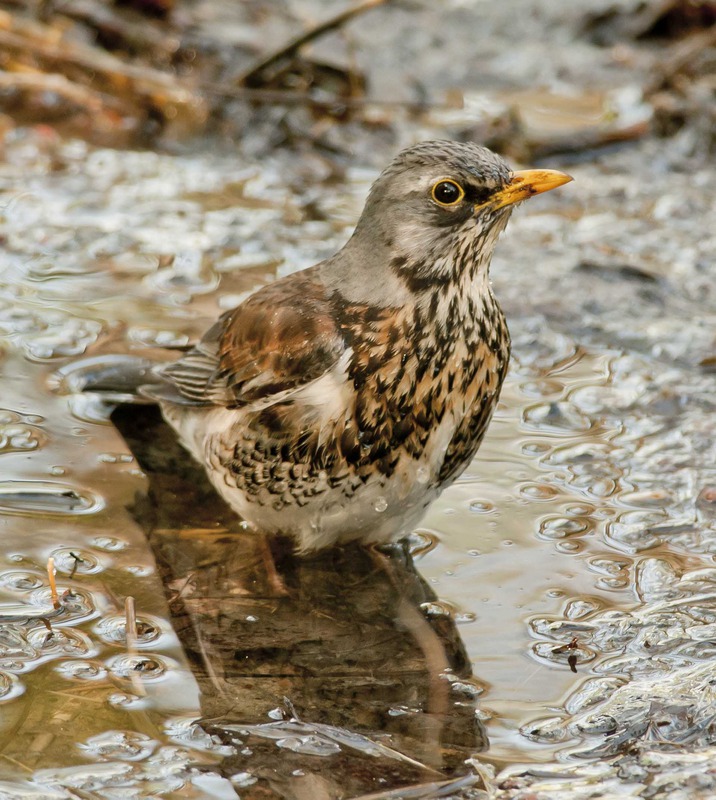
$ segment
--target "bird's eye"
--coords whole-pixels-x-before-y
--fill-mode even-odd
[[[441,180],[433,186],[431,194],[434,201],[443,206],[453,206],[460,202],[465,197],[465,191],[458,183],[452,180]]]

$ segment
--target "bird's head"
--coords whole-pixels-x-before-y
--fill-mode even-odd
[[[557,187],[571,180],[570,176],[553,170],[512,171],[503,159],[488,149],[474,144],[448,141],[426,141],[402,151],[381,174],[372,187],[354,237],[363,243],[369,237],[376,252],[383,260],[388,252],[391,269],[412,288],[418,290],[471,273],[486,272],[498,235],[504,229],[515,203]]]

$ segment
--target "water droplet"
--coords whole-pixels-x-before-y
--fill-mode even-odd
[[[18,413],[8,409],[4,409],[0,408],[0,426],[10,425],[16,423],[20,421],[21,417]]]
[[[597,498],[607,498],[614,494],[618,487],[617,481],[607,478],[601,478],[589,482],[573,480],[571,484],[587,489],[588,493]]]
[[[104,616],[94,629],[98,636],[107,643],[124,647],[126,643],[126,616],[117,614]],[[145,646],[156,641],[161,634],[161,622],[157,619],[140,613],[136,618],[136,646]]]
[[[381,513],[385,511],[388,507],[388,503],[385,497],[380,496],[376,499],[374,503],[374,508],[376,512]]]
[[[109,659],[107,666],[113,675],[123,678],[138,678],[144,681],[156,680],[163,677],[168,667],[168,659],[154,655],[144,654],[122,654]]]
[[[79,658],[89,655],[93,647],[91,641],[86,635],[79,631],[67,628],[54,627],[50,632],[44,626],[31,629],[27,635],[28,643],[35,647],[40,655],[67,656]]]
[[[125,549],[129,546],[126,541],[114,537],[104,536],[100,536],[94,538],[90,543],[92,546],[98,549],[112,552],[115,551],[120,551]]]
[[[216,735],[212,735],[205,731],[197,721],[195,717],[185,716],[187,717],[173,717],[165,723],[165,730],[168,736],[173,740],[188,748],[228,756],[236,753],[236,747],[226,744]],[[252,751],[247,748],[241,751],[243,755],[252,755]],[[239,739],[234,738],[233,741],[237,744],[242,744]]]
[[[424,602],[419,605],[425,616],[432,618],[447,617],[451,617],[452,613],[451,607],[446,603],[438,601],[434,601],[430,602]]]
[[[247,788],[255,783],[259,780],[249,772],[241,772],[230,776],[230,780],[233,785],[238,788]]]
[[[0,512],[27,515],[49,514],[68,515],[80,515],[96,513],[102,506],[100,499],[84,489],[80,490],[70,485],[46,481],[11,481],[0,481]]]
[[[565,611],[565,617],[570,620],[575,620],[582,619],[593,613],[601,608],[602,604],[598,599],[592,598],[577,598],[568,602]]]
[[[124,453],[102,453],[96,458],[103,463],[131,463],[135,460],[132,455]]]
[[[149,328],[133,327],[128,330],[128,338],[141,344],[148,347],[173,348],[182,347],[189,343],[189,338],[186,334],[179,332],[167,330],[158,330]]]
[[[4,668],[9,669],[9,661],[16,662],[20,664],[26,661],[36,659],[38,655],[37,651],[27,640],[24,627],[17,624],[5,624],[0,627],[0,656],[5,664]]]
[[[29,425],[18,423],[13,423],[4,425],[0,424],[0,453],[6,453],[36,450],[48,441],[46,435],[39,429]]]
[[[84,551],[79,548],[61,548],[52,552],[55,562],[56,569],[60,573],[76,576],[80,575],[95,574],[101,572],[103,568],[97,558],[93,555]]]
[[[152,574],[154,570],[152,565],[128,565],[123,567],[123,570],[135,576],[140,577],[144,577],[148,576]]]
[[[579,552],[583,549],[583,544],[579,541],[565,540],[563,541],[559,541],[555,543],[555,549],[560,552],[567,554],[571,554]]]
[[[606,577],[602,577],[597,580],[595,585],[599,588],[607,590],[620,590],[626,588],[628,585],[628,578]]]
[[[542,520],[540,524],[539,533],[540,537],[547,539],[559,539],[583,533],[589,528],[588,524],[584,520],[562,517],[549,517]]]
[[[549,444],[540,442],[524,442],[521,447],[521,452],[526,455],[531,456],[541,456],[548,452],[552,449]]]
[[[116,708],[129,709],[133,709],[140,708],[146,705],[146,699],[129,693],[115,692],[108,696],[107,701],[110,705]],[[106,670],[103,670],[105,676],[107,675]]]
[[[576,660],[577,665],[587,663],[595,659],[596,653],[592,650],[581,644],[574,647],[569,647],[562,645],[558,645],[553,642],[536,642],[531,649],[533,654],[540,660],[568,667],[570,658],[576,656]]]
[[[579,516],[585,516],[590,514],[594,512],[594,506],[586,503],[581,504],[573,504],[565,507],[565,513],[570,515]]]
[[[521,496],[533,501],[547,501],[552,499],[558,494],[558,490],[547,484],[529,483],[521,486],[518,492]]]
[[[469,510],[474,513],[479,514],[487,514],[491,513],[496,510],[494,504],[487,501],[474,500],[469,503]]]
[[[91,594],[83,590],[71,589],[65,586],[58,585],[63,621],[70,619],[74,621],[84,618],[95,616],[97,613],[95,604]],[[44,608],[53,608],[52,593],[48,586],[34,591],[29,595],[28,600],[30,604]]]
[[[77,745],[79,749],[94,757],[108,760],[137,761],[147,758],[155,749],[160,744],[147,735],[134,731],[106,731],[88,739],[84,742]]]
[[[527,427],[537,430],[550,431],[557,433],[585,432],[591,430],[592,424],[587,416],[579,412],[573,404],[567,401],[537,404],[526,409],[523,415],[523,424]]]
[[[55,671],[64,678],[74,680],[104,680],[107,675],[106,669],[102,666],[92,661],[80,660],[63,660],[55,667]]]
[[[336,742],[321,738],[320,736],[311,734],[303,736],[290,736],[274,741],[278,747],[302,754],[323,757],[331,756],[341,752],[341,748]],[[293,775],[304,774],[302,770],[297,770],[292,773]]]
[[[554,380],[548,380],[544,379],[525,382],[520,384],[519,388],[522,393],[530,397],[545,398],[549,395],[558,395],[562,393],[564,386],[561,382]]]
[[[555,743],[563,741],[568,737],[568,731],[564,720],[559,717],[552,717],[532,721],[520,727],[520,734],[529,740],[546,743]]]
[[[7,672],[0,671],[0,701],[6,701],[11,700],[21,695],[25,690],[24,686],[15,675]]]
[[[16,571],[9,571],[0,573],[0,585],[9,589],[22,592],[31,591],[42,586],[42,578],[38,575],[30,572]]]
[[[665,490],[657,489],[652,490],[624,492],[619,494],[619,501],[624,504],[636,508],[651,508],[655,507],[660,508],[668,505],[673,501],[673,497],[671,493]]]
[[[438,536],[430,531],[420,530],[415,530],[406,537],[411,555],[415,558],[425,555],[435,549],[439,542]]]
[[[554,466],[601,463],[606,461],[615,449],[613,445],[603,442],[586,441],[575,444],[561,446],[553,450],[547,457],[543,459],[543,463]]]
[[[624,571],[629,566],[631,562],[626,560],[595,557],[588,560],[588,567],[591,571],[601,575],[611,576],[618,575]]]

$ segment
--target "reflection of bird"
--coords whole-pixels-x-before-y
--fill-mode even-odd
[[[334,257],[262,288],[218,321],[192,350],[159,372],[159,381],[144,390],[159,401],[166,420],[178,431],[185,446],[203,464],[219,492],[242,517],[262,531],[293,535],[301,552],[352,540],[383,543],[412,529],[433,499],[463,471],[478,448],[495,406],[509,359],[509,337],[504,318],[489,285],[488,267],[497,237],[505,227],[514,203],[569,182],[567,174],[548,170],[511,171],[503,160],[483,147],[446,141],[424,142],[401,152],[375,182],[353,236]]]

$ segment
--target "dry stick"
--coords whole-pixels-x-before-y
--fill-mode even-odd
[[[48,632],[45,637],[43,641],[43,646],[45,645],[53,638],[54,634],[50,621],[47,617],[39,617],[40,621],[44,624]]]
[[[128,654],[132,655],[136,654],[136,646],[138,637],[137,632],[137,626],[135,606],[135,602],[133,597],[129,596],[125,598],[125,636]]]
[[[135,600],[131,595],[125,598],[125,639],[127,647],[127,654],[131,658],[137,655],[137,643],[138,639]],[[161,735],[157,725],[146,711],[138,710],[133,713],[133,718],[136,722],[135,729],[155,738]],[[138,671],[133,671],[128,679],[133,693],[138,697],[146,697],[147,693]]]
[[[667,52],[666,57],[661,60],[657,76],[652,82],[645,87],[645,94],[650,94],[662,88],[663,84],[687,66],[689,61],[700,52],[708,50],[716,45],[716,28],[710,28],[692,35],[672,46]]]
[[[133,597],[129,596],[125,598],[125,638],[127,650],[127,654],[130,659],[137,655],[137,626],[136,619],[135,602]],[[139,697],[144,697],[147,693],[138,674],[133,671],[129,679],[134,694]]]
[[[104,108],[119,112],[126,109],[126,104],[122,104],[116,97],[107,94],[77,83],[60,74],[48,74],[5,72],[0,74],[0,89],[7,91],[22,90],[40,92],[50,92],[91,111],[101,112]]]
[[[309,91],[300,92],[296,91],[227,86],[223,84],[212,84],[202,83],[198,87],[206,93],[255,103],[288,105],[309,104],[321,107],[341,106],[361,108],[366,107],[405,108],[412,111],[421,111],[426,109],[443,110],[460,110],[463,106],[458,102],[453,101],[437,102],[427,102],[423,100],[403,100],[375,99],[367,97],[346,97],[348,96],[317,97]]]
[[[58,610],[62,607],[59,599],[55,577],[56,571],[54,561],[54,557],[48,557],[47,569],[49,584],[51,592],[51,597],[54,609]]]
[[[389,0],[366,0],[345,10],[334,17],[316,26],[262,59],[239,78],[238,84],[245,84],[258,76],[265,69],[275,63],[290,57],[303,46],[313,40],[341,26],[354,17],[367,11],[385,4]]]
[[[73,565],[70,573],[68,578],[73,579],[76,572],[80,563],[84,563],[84,559],[73,552],[70,551],[69,555],[73,558]]]

